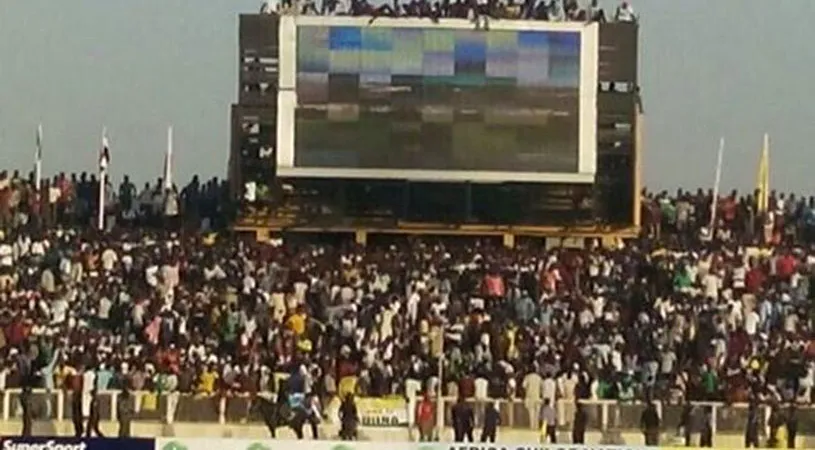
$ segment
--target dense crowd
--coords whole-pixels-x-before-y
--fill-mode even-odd
[[[618,5],[613,16],[608,16],[597,0],[587,0],[584,5],[580,0],[510,0],[506,1],[488,0],[444,0],[440,1],[422,0],[411,0],[402,4],[397,0],[390,2],[375,2],[367,0],[321,0],[318,5],[317,0],[281,1],[265,1],[261,7],[261,13],[266,14],[298,12],[299,14],[406,17],[422,17],[434,19],[445,18],[468,18],[476,21],[480,18],[493,18],[556,21],[636,22],[638,17],[630,3],[624,0]]]
[[[565,400],[578,398],[692,400],[744,401],[751,397],[811,403],[815,381],[815,347],[812,318],[815,211],[813,200],[771,193],[768,212],[758,210],[754,196],[729,195],[718,200],[714,221],[710,193],[644,194],[642,237],[611,248],[549,249],[529,242],[510,250],[490,241],[399,240],[363,248],[351,243],[253,242],[222,231],[231,210],[223,183],[193,181],[182,190],[164,189],[162,180],[138,193],[126,178],[108,202],[109,227],[100,233],[94,225],[96,194],[93,177],[58,175],[37,193],[31,180],[3,172],[0,176],[0,358],[0,390],[25,384],[52,389],[120,389],[214,393],[273,391],[284,385],[289,392],[314,393],[324,398],[344,391],[366,396],[404,395],[441,386],[451,396]],[[444,361],[444,380],[436,379],[440,360]]]

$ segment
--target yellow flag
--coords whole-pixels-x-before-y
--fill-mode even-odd
[[[769,207],[770,179],[769,156],[769,134],[764,134],[764,142],[761,154],[758,167],[756,190],[757,200],[756,198],[758,212],[762,213],[767,211]]]
[[[548,429],[548,425],[546,420],[542,420],[540,431],[540,440],[541,444],[545,444],[547,443],[548,433],[547,435]]]

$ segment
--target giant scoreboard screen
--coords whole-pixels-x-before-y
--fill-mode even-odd
[[[280,79],[277,107],[277,172],[280,177],[375,179],[400,179],[416,181],[520,182],[535,183],[593,183],[596,171],[598,24],[494,20],[489,31],[476,30],[469,21],[380,18],[369,24],[370,18],[340,17],[281,16],[280,21]]]

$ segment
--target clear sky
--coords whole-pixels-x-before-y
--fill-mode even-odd
[[[174,125],[176,178],[185,181],[194,173],[224,176],[229,145],[229,106],[237,96],[237,13],[258,11],[259,0],[73,0],[64,4],[50,0],[0,0],[0,167],[31,170],[36,123],[43,122],[45,133],[45,172],[95,170],[102,125],[107,126],[113,149],[111,169],[116,178],[127,172],[143,183],[160,175],[167,125]],[[810,148],[815,127],[815,54],[809,45],[815,38],[810,18],[815,17],[815,0],[633,0],[633,6],[642,15],[641,46],[641,82],[646,111],[644,178],[650,188],[711,186],[719,137],[726,137],[723,187],[749,188],[754,184],[757,161],[764,131],[771,133],[772,185],[779,189],[811,193],[815,153]],[[602,0],[606,6],[614,6],[617,0]]]

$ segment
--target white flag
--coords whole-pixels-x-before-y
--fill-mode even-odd
[[[100,171],[106,171],[110,163],[110,147],[108,138],[105,130],[102,137],[102,148],[100,149],[99,162],[99,167]]]
[[[164,187],[167,189],[171,189],[173,185],[172,180],[172,167],[173,145],[173,130],[172,126],[169,126],[167,134],[167,146],[165,154],[164,165],[164,172],[163,176],[164,180]]]

